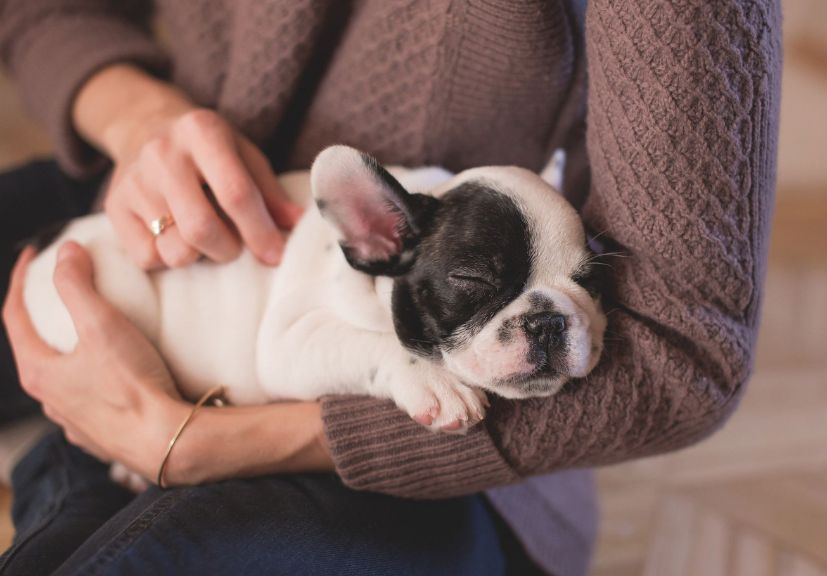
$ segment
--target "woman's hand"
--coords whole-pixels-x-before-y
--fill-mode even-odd
[[[82,88],[75,102],[73,116],[80,133],[114,159],[115,169],[106,195],[105,208],[125,249],[138,264],[147,269],[164,265],[172,267],[186,266],[202,255],[218,262],[226,262],[236,257],[243,242],[263,263],[274,265],[280,261],[285,242],[279,228],[290,229],[300,217],[301,209],[289,201],[261,151],[214,111],[195,106],[178,90],[128,65],[113,65],[96,74]],[[149,222],[170,215],[174,222],[155,238],[150,231]]]
[[[171,376],[154,346],[117,310],[99,296],[94,288],[92,263],[87,253],[71,241],[60,248],[54,282],[73,319],[79,340],[71,354],[58,353],[40,339],[30,321],[23,299],[23,284],[26,267],[34,252],[27,248],[14,269],[3,314],[24,390],[41,402],[47,416],[64,429],[67,439],[104,461],[118,461],[153,483],[166,448],[176,429],[193,407],[179,398]],[[194,484],[223,478],[264,474],[334,470],[325,438],[318,402],[299,402],[245,407],[203,408],[187,427],[174,448],[165,472],[168,485]]]
[[[29,394],[42,403],[45,414],[63,429],[68,440],[104,461],[117,460],[147,478],[153,477],[166,445],[182,415],[187,413],[186,405],[178,397],[171,377],[157,351],[128,320],[94,291],[91,259],[77,244],[69,243],[61,248],[54,278],[56,286],[73,319],[78,336],[78,344],[72,353],[64,355],[52,349],[40,339],[30,321],[22,296],[25,268],[33,256],[33,250],[26,249],[13,271],[3,315],[16,360],[22,386]]]

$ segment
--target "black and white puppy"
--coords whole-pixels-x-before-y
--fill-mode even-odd
[[[435,429],[461,430],[484,417],[485,390],[511,399],[552,395],[570,378],[586,376],[599,359],[606,322],[597,293],[583,284],[590,274],[590,256],[581,222],[575,210],[537,174],[515,167],[483,167],[453,175],[439,168],[385,170],[371,157],[344,145],[323,150],[310,171],[285,174],[281,181],[292,198],[310,205],[311,190],[317,207],[310,207],[290,237],[282,264],[276,268],[263,267],[248,251],[224,266],[201,262],[187,268],[146,273],[133,264],[121,250],[107,217],[98,214],[72,222],[58,241],[39,255],[28,270],[24,297],[36,329],[48,343],[60,351],[71,351],[77,340],[73,324],[51,281],[59,242],[70,238],[86,246],[93,257],[98,291],[120,308],[159,348],[185,397],[196,398],[215,384],[224,385],[229,401],[240,405],[283,399],[314,399],[327,394],[366,394],[390,399],[420,423]]]

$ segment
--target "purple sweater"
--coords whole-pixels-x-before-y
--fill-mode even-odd
[[[387,402],[362,397],[323,398],[326,430],[338,472],[350,487],[416,498],[438,498],[484,490],[536,561],[556,574],[584,574],[594,536],[596,518],[590,474],[581,469],[680,448],[702,439],[719,427],[736,406],[752,367],[774,185],[781,66],[779,1],[767,0],[590,0],[588,12],[573,0],[352,0],[157,0],[156,7],[164,48],[148,36],[151,3],[138,0],[0,0],[0,56],[16,79],[29,108],[50,129],[62,167],[77,175],[100,169],[103,160],[72,129],[69,112],[73,96],[87,77],[110,62],[130,61],[169,77],[199,103],[215,108],[266,149],[278,168],[307,167],[322,146],[345,142],[375,154],[383,162],[409,165],[438,164],[453,170],[484,164],[515,164],[538,170],[557,146],[568,148],[566,192],[581,212],[588,229],[625,254],[613,262],[614,294],[609,300],[608,346],[596,371],[551,399],[495,400],[485,422],[464,436],[431,434]]]

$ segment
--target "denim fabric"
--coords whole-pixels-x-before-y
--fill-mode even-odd
[[[14,496],[12,513],[16,534],[11,548],[0,557],[0,574],[19,575],[43,575],[51,573],[109,518],[133,499],[133,494],[111,483],[108,478],[108,467],[74,447],[68,445],[60,432],[54,432],[39,442],[16,467],[12,477]]]
[[[0,558],[0,575],[46,574],[170,575],[207,574],[219,576],[244,574],[361,575],[498,575],[507,573],[502,527],[482,495],[439,501],[417,501],[349,490],[334,475],[316,474],[265,477],[162,491],[155,487],[136,497],[106,481],[106,467],[65,442],[58,432],[42,440],[14,471],[14,519],[18,534],[11,549]]]

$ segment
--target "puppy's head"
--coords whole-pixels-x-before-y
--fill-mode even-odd
[[[515,167],[486,167],[466,171],[425,194],[411,194],[372,158],[349,147],[333,146],[321,153],[312,167],[312,189],[321,214],[337,229],[344,255],[353,268],[372,275],[394,277],[392,303],[394,323],[399,340],[412,351],[439,360],[465,382],[510,398],[551,395],[570,378],[585,376],[598,362],[606,323],[582,224],[575,210],[535,173]]]

